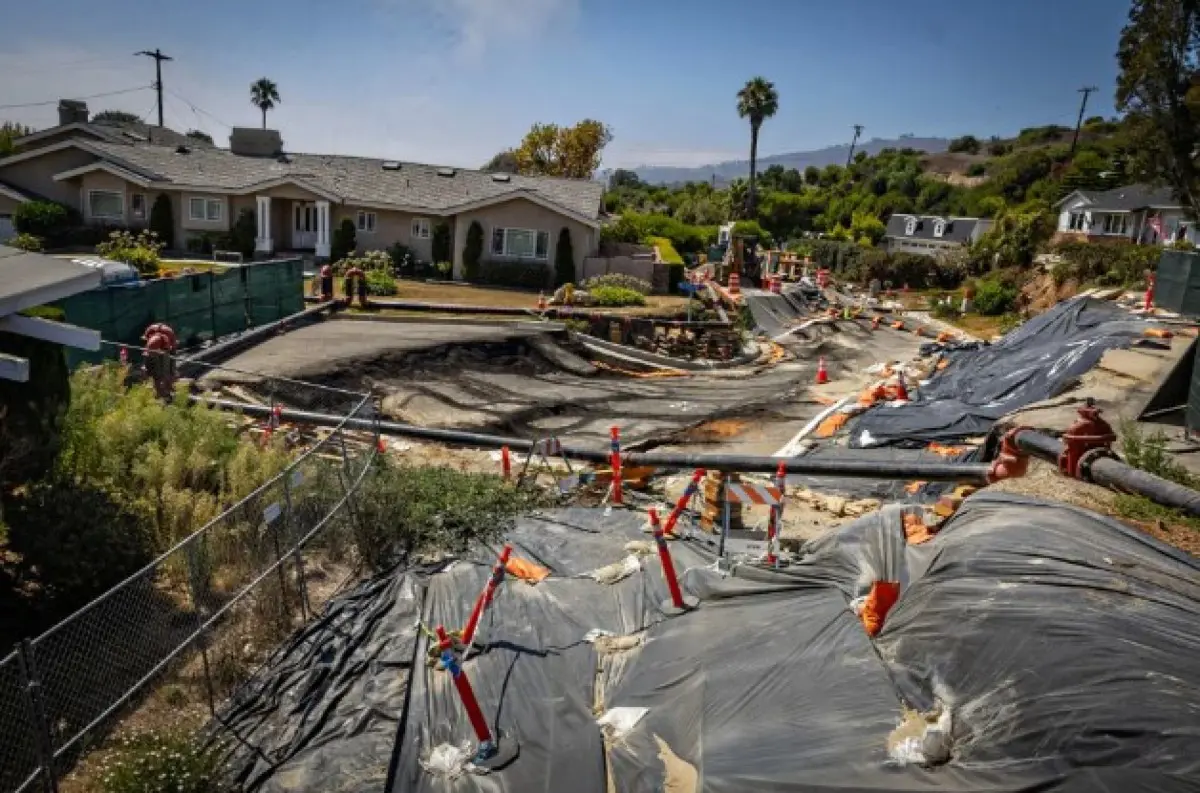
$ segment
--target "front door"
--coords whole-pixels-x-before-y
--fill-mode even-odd
[[[293,202],[293,222],[292,247],[296,249],[315,249],[317,238],[317,212],[315,204],[311,203]]]

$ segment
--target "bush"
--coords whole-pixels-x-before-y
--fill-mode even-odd
[[[555,260],[555,288],[569,283],[573,283],[576,279],[576,272],[572,242],[569,229],[564,226],[560,232],[557,242]]]
[[[219,237],[217,243],[222,249],[239,252],[246,260],[252,259],[255,253],[257,232],[257,219],[255,211],[242,208],[235,223],[228,233]]]
[[[1125,420],[1120,424],[1121,452],[1125,462],[1129,465],[1165,479],[1190,488],[1195,488],[1197,484],[1196,478],[1183,466],[1175,461],[1171,454],[1166,451],[1167,437],[1160,429],[1145,436],[1135,421]]]
[[[472,543],[497,539],[513,527],[517,516],[540,505],[540,496],[530,491],[513,488],[497,475],[464,472],[442,467],[403,467],[381,458],[376,467],[365,478],[356,496],[354,525],[358,552],[371,570],[381,571],[408,554],[434,549],[451,552],[463,552]]]
[[[986,166],[981,163],[974,163],[968,167],[966,175],[970,177],[978,177],[986,174]]]
[[[390,270],[371,270],[366,272],[365,276],[367,291],[369,295],[382,297],[393,296],[398,292],[395,279]]]
[[[533,289],[545,289],[550,281],[550,270],[546,265],[540,262],[500,261],[491,261],[482,266],[475,280],[479,283],[483,284]]]
[[[580,286],[589,291],[602,287],[615,287],[633,290],[643,295],[650,295],[653,288],[650,283],[637,277],[621,273],[610,273],[585,280]]]
[[[434,262],[449,260],[452,255],[452,247],[450,226],[445,222],[440,222],[433,226],[431,234],[431,254]]]
[[[174,733],[146,733],[121,739],[116,749],[103,762],[100,780],[102,793],[217,793],[223,789],[219,759],[215,751],[207,748],[194,738]]]
[[[409,276],[413,275],[415,263],[415,258],[412,254],[410,248],[400,243],[395,243],[388,248],[387,252],[392,262],[392,268],[394,273],[399,276]]]
[[[30,201],[18,204],[13,214],[13,224],[15,229],[22,234],[28,234],[46,239],[55,239],[61,236],[66,229],[75,223],[72,210],[61,204],[49,201]]]
[[[1154,269],[1161,254],[1159,247],[1152,245],[1139,245],[1129,242],[1098,244],[1069,240],[1055,245],[1053,251],[1064,259],[1054,270],[1053,277],[1060,283],[1070,278],[1083,282],[1095,282],[1102,285],[1121,286],[1142,282],[1145,271]]]
[[[718,228],[714,226],[695,226],[686,224],[671,216],[662,214],[643,214],[626,212],[615,222],[601,228],[601,240],[607,242],[618,242],[648,244],[653,237],[667,238],[679,253],[693,253],[707,251],[708,247],[716,243]]]
[[[96,253],[106,258],[133,265],[143,277],[152,277],[157,275],[160,262],[159,252],[164,247],[153,231],[144,230],[135,237],[130,231],[115,231],[110,234],[108,240],[96,246]]]
[[[481,261],[483,250],[483,228],[477,221],[472,221],[467,232],[463,253],[463,278],[467,281],[475,281],[480,277]]]
[[[353,254],[357,247],[356,230],[354,221],[346,217],[334,231],[331,242],[330,261],[338,262]]]
[[[148,225],[150,230],[156,234],[158,238],[167,249],[174,249],[174,230],[173,209],[169,197],[164,193],[159,193],[152,206]]]
[[[1016,287],[993,279],[987,279],[978,282],[974,303],[976,310],[979,314],[990,316],[998,316],[1008,313],[1014,308],[1019,292]]]
[[[29,361],[29,381],[21,383],[0,378],[0,496],[13,487],[45,476],[51,469],[58,449],[62,424],[71,397],[69,375],[62,346],[26,336],[0,332],[0,352]],[[51,320],[63,320],[63,313],[60,309],[40,308],[27,310],[24,314]]]
[[[981,146],[980,141],[974,136],[970,135],[967,135],[951,140],[948,145],[947,150],[953,153],[960,153],[977,154],[980,150]]]
[[[452,276],[453,266],[452,262],[448,261],[439,261],[434,264],[434,269],[441,280],[451,280]]]
[[[17,249],[29,252],[39,252],[43,251],[43,244],[42,239],[32,234],[26,233],[20,233],[9,240],[7,244]]]
[[[659,255],[662,261],[671,264],[682,264],[683,260],[681,256],[676,250],[670,240],[664,237],[652,237],[648,239],[649,244],[657,246]]]
[[[645,296],[641,293],[632,289],[613,286],[601,286],[588,291],[596,305],[606,307],[641,306],[646,304]]]
[[[742,220],[736,222],[733,229],[734,236],[747,237],[752,237],[756,238],[758,248],[771,248],[774,243],[773,238],[769,231],[765,230],[756,220]]]
[[[211,255],[215,249],[222,247],[221,242],[226,235],[217,232],[207,231],[193,232],[186,238],[184,245],[186,252],[199,255]]]

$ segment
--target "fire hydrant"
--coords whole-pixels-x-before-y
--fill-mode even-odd
[[[154,382],[156,394],[163,399],[170,399],[173,394],[175,375],[175,364],[173,355],[177,348],[177,341],[173,330],[164,323],[155,323],[148,327],[142,336],[146,352],[145,361],[145,370]]]
[[[332,267],[327,264],[322,266],[319,272],[320,294],[321,300],[325,302],[332,301],[334,294],[334,280]]]
[[[1058,466],[1061,473],[1079,479],[1084,478],[1086,466],[1094,457],[1105,456],[1111,453],[1111,445],[1116,439],[1116,435],[1112,427],[1102,418],[1100,409],[1096,407],[1094,399],[1088,398],[1084,407],[1078,408],[1080,419],[1063,433],[1062,438],[1064,449],[1058,460]]]

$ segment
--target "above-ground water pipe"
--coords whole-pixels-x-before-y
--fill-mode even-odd
[[[531,452],[535,442],[526,439],[462,431],[423,427],[395,422],[341,416],[286,408],[277,412],[270,407],[192,395],[194,402],[222,410],[238,412],[250,417],[267,418],[276,415],[283,421],[333,427],[344,424],[345,428],[372,432],[378,429],[381,434],[413,438],[456,446],[501,449],[506,446],[515,451]],[[987,463],[892,462],[873,460],[825,460],[801,456],[786,460],[788,474],[875,479],[914,480],[987,484],[990,467]],[[768,456],[625,452],[621,455],[624,466],[688,469],[702,468],[733,472],[774,474],[778,468],[781,458]],[[609,465],[611,451],[607,449],[587,449],[563,444],[562,455],[571,459]]]

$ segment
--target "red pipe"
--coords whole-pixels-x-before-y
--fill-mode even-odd
[[[778,558],[775,552],[778,545],[778,541],[782,528],[783,495],[786,484],[786,463],[781,460],[776,473],[776,485],[780,492],[780,504],[771,507],[770,520],[768,527],[768,545],[766,557],[767,564],[774,566],[778,564]]]
[[[664,534],[673,534],[677,522],[688,502],[697,491],[699,487],[700,480],[705,476],[706,470],[698,467],[695,471],[691,480],[687,486],[684,492],[677,501],[676,504],[668,518],[664,530]]]
[[[492,744],[492,735],[467,676],[458,661],[453,651],[453,643],[442,625],[438,625],[436,630],[443,663],[446,669],[450,673],[481,747]]]
[[[612,491],[613,503],[619,505],[623,504],[623,490],[620,448],[619,427],[613,426],[610,431],[611,439],[611,462],[610,466],[612,471]]]
[[[499,585],[504,579],[506,566],[512,551],[511,545],[506,544],[503,549],[487,583],[477,599],[462,634],[462,642],[465,648],[470,648],[481,617],[484,611],[491,602]]]
[[[656,509],[650,507],[649,516],[663,571],[673,604],[676,608],[682,610],[686,608],[677,578],[673,563],[663,532]]]
[[[508,444],[501,447],[502,471],[503,477],[506,481],[511,479],[511,459],[510,450]]]

